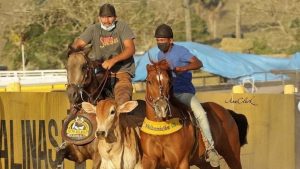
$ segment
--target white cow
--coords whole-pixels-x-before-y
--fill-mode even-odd
[[[131,111],[138,105],[136,101],[129,101],[118,107],[116,103],[113,99],[108,99],[99,101],[96,106],[93,105],[87,102],[82,102],[82,107],[86,112],[91,113],[96,113],[97,125],[96,136],[99,140],[98,149],[102,160],[100,169],[138,169],[142,168],[141,161],[141,154],[136,131],[126,123],[126,118],[122,118],[125,116],[120,113],[126,113]]]

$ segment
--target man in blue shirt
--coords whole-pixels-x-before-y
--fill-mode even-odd
[[[189,71],[198,69],[203,66],[201,61],[199,59],[189,52],[189,50],[182,46],[177,45],[173,43],[173,32],[170,26],[163,24],[158,26],[155,32],[155,36],[157,43],[157,45],[160,50],[158,54],[158,61],[165,59],[167,60],[169,64],[171,69],[174,70],[173,75],[173,79],[172,83],[174,96],[180,101],[186,105],[191,107],[197,121],[198,125],[208,142],[206,149],[207,161],[210,162],[211,166],[216,167],[220,165],[219,162],[220,157],[214,147],[214,142],[212,138],[211,132],[205,110],[203,108],[199,101],[195,95],[195,88],[192,83],[192,73]]]

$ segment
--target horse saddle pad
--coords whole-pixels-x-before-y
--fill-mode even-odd
[[[94,114],[90,114],[78,112],[78,113],[68,115],[68,116],[64,121],[62,128],[61,134],[63,139],[68,142],[70,142],[76,145],[81,145],[86,144],[94,140],[95,138],[95,134],[97,126],[96,119],[96,115]]]

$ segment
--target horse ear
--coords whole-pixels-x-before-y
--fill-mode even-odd
[[[92,48],[93,47],[89,45],[83,48],[83,53],[84,51],[85,55],[88,55]]]
[[[83,51],[83,48],[79,47],[78,48],[74,48],[72,45],[72,43],[68,45],[67,53],[67,57],[68,59],[70,55],[77,52],[82,51]]]
[[[120,113],[126,113],[130,112],[138,106],[138,102],[136,101],[128,101],[122,104],[122,105],[118,107],[117,111]]]
[[[88,102],[82,102],[82,106],[83,110],[87,112],[88,113],[95,113],[96,115],[96,106],[95,106]]]
[[[159,66],[163,69],[165,70],[169,70],[170,68],[168,61],[165,59],[161,61],[160,60]]]
[[[67,50],[67,57],[68,59],[70,55],[75,52],[75,48],[72,47],[72,44],[69,44]]]
[[[151,66],[150,64],[147,64],[147,71],[149,71]]]

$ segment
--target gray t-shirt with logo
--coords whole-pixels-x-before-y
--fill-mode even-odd
[[[130,28],[125,22],[120,21],[116,21],[116,26],[113,30],[109,31],[102,29],[100,23],[97,23],[90,26],[78,37],[87,43],[92,45],[92,50],[88,56],[93,60],[106,60],[121,53],[124,49],[123,41],[127,39],[134,39],[135,37],[132,30]],[[115,73],[118,72],[128,72],[133,78],[135,70],[135,66],[133,57],[119,62],[112,67],[111,71]]]

